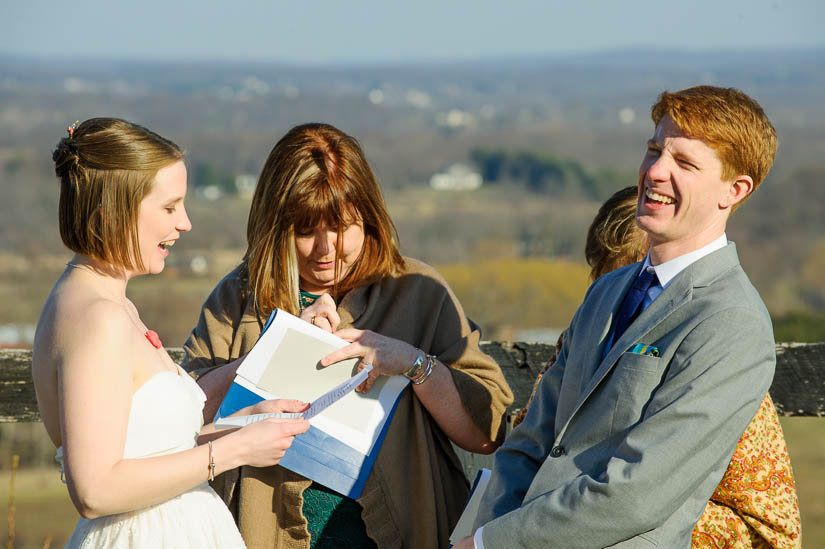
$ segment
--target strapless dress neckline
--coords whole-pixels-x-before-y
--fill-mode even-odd
[[[89,520],[81,518],[66,547],[103,547],[128,548],[147,547],[202,548],[244,547],[243,541],[225,504],[207,484],[204,483],[163,503],[143,509]],[[166,370],[155,373],[133,393],[123,455],[124,459],[140,459],[175,453],[195,447],[203,422],[202,410],[206,397],[195,381],[178,367],[178,373]],[[63,448],[60,447],[56,457],[63,473]]]

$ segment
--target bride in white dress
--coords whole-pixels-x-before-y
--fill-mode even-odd
[[[41,416],[57,451],[71,498],[81,517],[67,547],[244,547],[228,509],[207,484],[210,477],[241,465],[264,466],[276,465],[296,435],[306,431],[310,425],[303,419],[271,419],[228,432],[216,433],[212,425],[203,426],[204,395],[196,383],[171,360],[156,335],[143,324],[133,304],[126,298],[126,284],[135,275],[162,272],[171,246],[191,226],[183,205],[187,177],[182,152],[175,144],[142,127],[117,119],[97,118],[72,126],[53,154],[61,186],[59,217],[61,239],[75,253],[46,300],[37,328],[33,350],[33,375]],[[238,413],[293,412],[306,408],[305,402],[283,400],[263,402]]]

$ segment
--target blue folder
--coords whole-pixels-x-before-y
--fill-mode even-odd
[[[379,435],[368,454],[364,454],[312,425],[306,433],[296,436],[291,446],[286,451],[279,464],[285,468],[317,482],[341,494],[354,499],[358,498],[371,471],[399,401],[407,389],[406,387],[396,399]],[[263,398],[234,381],[215,416],[215,421],[263,400]],[[268,328],[276,311],[274,311],[264,329]]]

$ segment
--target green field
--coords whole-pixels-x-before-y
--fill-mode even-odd
[[[15,477],[14,504],[15,543],[13,547],[27,549],[42,548],[46,546],[63,548],[77,521],[78,515],[70,501],[66,488],[60,481],[58,469],[25,469],[18,471]],[[9,471],[3,471],[0,475],[0,499],[6,520],[0,521],[0,539],[5,543],[9,535],[9,492],[11,475]]]
[[[825,548],[825,483],[822,478],[822,472],[825,465],[825,418],[782,418],[781,422],[788,445],[799,497],[802,519],[802,546],[806,548]]]
[[[15,521],[16,538],[14,547],[23,548],[63,547],[75,524],[78,516],[68,497],[65,486],[60,483],[58,470],[51,468],[39,468],[18,470],[15,480]],[[822,480],[822,469],[825,464],[825,418],[783,418],[782,424],[788,444],[800,499],[803,524],[803,548],[825,548],[825,484]],[[11,471],[0,471],[0,510],[8,517]],[[0,544],[8,538],[8,521],[3,519],[0,523]]]

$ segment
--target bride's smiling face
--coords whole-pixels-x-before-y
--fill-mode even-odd
[[[184,201],[187,185],[186,181],[187,177],[186,167],[181,160],[159,170],[153,182],[151,190],[140,203],[138,218],[138,236],[139,250],[145,273],[158,274],[165,268],[165,258],[169,255],[169,249],[180,236],[180,233],[190,231],[191,224],[184,206]]]
[[[340,249],[338,243],[338,227],[329,226],[325,221],[310,229],[295,229],[295,242],[301,289],[311,293],[326,293],[332,290],[335,283],[336,260],[340,265],[339,282],[347,276],[360,256],[364,245],[364,235],[363,224],[359,219],[340,227],[341,235]]]

